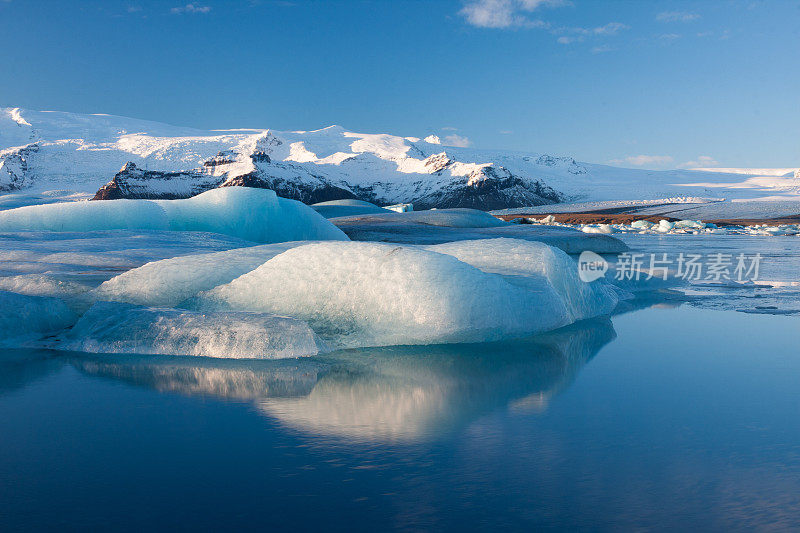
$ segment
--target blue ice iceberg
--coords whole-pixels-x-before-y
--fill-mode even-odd
[[[258,243],[269,243],[299,240],[348,240],[344,233],[312,209],[300,202],[278,197],[273,190],[240,187],[224,187],[205,192],[189,199],[173,200],[111,200],[71,202],[23,207],[0,212],[0,232],[39,231],[86,231],[123,229],[189,231],[210,232],[228,235]]]

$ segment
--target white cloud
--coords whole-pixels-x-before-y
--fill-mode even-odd
[[[603,26],[594,28],[590,31],[594,34],[599,35],[614,35],[620,31],[630,27],[620,22],[611,22]]]
[[[499,134],[506,135],[514,134],[513,133],[513,131],[509,130],[501,130],[500,129]]]
[[[614,35],[623,30],[629,29],[628,25],[618,22],[611,22],[606,25],[592,28],[574,27],[563,27],[554,29],[553,34],[566,34],[558,37],[557,42],[560,44],[567,44],[583,42],[589,37],[598,36],[607,36]]]
[[[663,42],[668,43],[676,40],[682,37],[680,34],[670,33],[666,34],[658,35],[658,39],[662,41]]]
[[[445,127],[442,127],[441,130],[446,131],[458,131],[458,128],[449,126]]]
[[[617,165],[622,164],[626,164],[634,166],[665,166],[673,162],[674,159],[670,156],[656,155],[637,155],[633,156],[629,156],[622,159],[615,159],[608,162]]]
[[[701,155],[703,156],[698,156],[696,160],[686,162],[680,165],[681,168],[698,168],[715,167],[720,165],[720,163],[710,156]]]
[[[547,23],[543,21],[529,18],[526,13],[532,12],[540,7],[553,7],[569,4],[564,0],[468,0],[458,14],[466,19],[467,23],[473,26],[483,28],[543,28],[548,27]]]
[[[142,10],[141,6],[134,5],[130,5],[126,9],[128,13],[136,13],[141,11]]]
[[[189,3],[184,6],[177,7],[173,7],[170,11],[174,14],[189,13],[201,13],[205,14],[210,12],[212,8],[209,6],[203,6],[196,4]]]
[[[616,50],[614,47],[607,45],[599,45],[601,46],[596,46],[591,49],[592,54],[597,54],[609,52]]]
[[[441,140],[441,144],[446,146],[461,147],[468,147],[472,144],[470,140],[466,137],[455,134],[450,135],[446,136]]]
[[[656,20],[662,22],[691,22],[697,20],[702,17],[699,14],[687,12],[679,11],[673,11],[669,12],[668,11],[657,13]]]

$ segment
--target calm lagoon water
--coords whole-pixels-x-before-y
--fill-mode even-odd
[[[87,355],[39,351],[5,351],[0,358],[0,530],[113,528],[118,529],[322,529],[326,530],[552,528],[748,529],[753,527],[800,528],[800,318],[681,307],[652,307],[615,317],[612,321],[587,322],[548,336],[523,341],[476,345],[359,350],[299,361],[222,361],[210,359]]]

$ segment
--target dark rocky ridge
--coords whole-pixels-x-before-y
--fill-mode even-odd
[[[255,171],[229,177],[225,167],[236,162],[236,154],[223,152],[208,160],[198,169],[176,172],[144,170],[129,162],[105,185],[96,192],[93,200],[124,199],[174,199],[191,197],[217,187],[239,186],[272,189],[280,196],[310,204],[331,200],[356,199],[383,205],[396,203],[383,195],[393,184],[377,182],[368,186],[354,186],[332,182],[326,176],[314,173],[305,167],[286,162],[273,161],[266,152],[258,150],[250,154]],[[417,209],[446,208],[470,208],[484,210],[543,205],[564,201],[561,194],[541,181],[516,175],[503,166],[484,166],[464,176],[455,176],[442,187],[431,189],[427,181],[421,180],[411,184],[406,202],[413,203]],[[443,152],[428,157],[424,163],[430,175],[440,176],[456,162]]]

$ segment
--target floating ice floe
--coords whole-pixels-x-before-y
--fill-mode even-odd
[[[265,314],[235,312],[199,313],[184,310],[140,307],[121,303],[99,302],[87,311],[70,331],[66,341],[60,345],[59,349],[95,353],[126,353],[201,356],[225,358],[282,358],[315,355],[324,350],[308,324],[296,319]]]
[[[322,202],[310,205],[310,207],[328,219],[338,217],[363,215],[363,214],[386,213],[390,209],[380,207],[372,203],[364,201],[352,199],[346,199],[344,200],[337,200]]]
[[[341,231],[312,209],[300,202],[278,197],[273,190],[239,187],[225,187],[208,191],[191,198],[179,200],[108,200],[51,204],[22,207],[0,212],[0,232],[38,231],[56,231],[61,232],[124,229],[215,232],[259,243],[267,243],[297,240],[348,240]]]
[[[510,223],[496,218],[486,212],[470,209],[442,209],[437,210],[376,214],[337,218],[332,221],[353,240],[364,241],[391,242],[405,244],[427,245],[458,241],[498,238],[510,238],[541,242],[561,249],[570,254],[578,254],[586,250],[602,253],[618,253],[629,249],[622,241],[608,235],[592,235],[578,231],[574,228]]]

